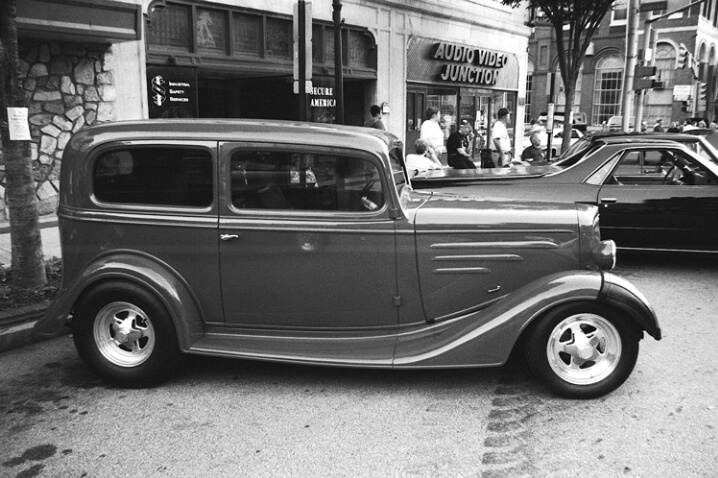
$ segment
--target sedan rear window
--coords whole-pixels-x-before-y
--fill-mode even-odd
[[[140,204],[166,206],[197,207],[207,207],[211,205],[213,197],[212,158],[209,151],[202,149],[171,147],[136,147],[113,150],[105,152],[98,157],[93,170],[94,195],[98,200],[110,203]]]

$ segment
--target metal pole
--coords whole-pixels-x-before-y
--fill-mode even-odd
[[[652,35],[655,35],[652,29],[652,13],[649,11],[648,18],[645,22],[644,33],[644,39],[643,56],[642,61],[644,66],[651,66],[655,64],[655,51],[651,49],[651,54],[650,61],[647,57],[649,50],[653,44],[651,40]],[[641,126],[644,113],[644,103],[647,96],[646,90],[642,89],[637,92],[637,102],[634,129],[637,132],[641,131]]]
[[[629,133],[629,128],[632,105],[634,77],[634,72],[636,64],[636,47],[635,36],[639,25],[638,16],[639,0],[630,0],[628,10],[627,37],[626,63],[624,72],[622,124],[622,130]],[[640,131],[640,123],[635,131]]]
[[[305,0],[298,0],[298,62],[299,104],[299,121],[307,121],[307,106],[306,81],[306,39],[305,32],[306,26],[305,24],[306,20],[305,11],[306,5]]]
[[[337,109],[336,120],[337,124],[344,124],[344,102],[343,85],[342,34],[342,25],[343,23],[341,15],[342,5],[341,0],[333,0],[334,41],[335,65],[335,85],[336,105]]]

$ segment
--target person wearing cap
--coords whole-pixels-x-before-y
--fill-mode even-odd
[[[465,119],[460,122],[459,130],[451,134],[448,139],[446,145],[448,157],[448,165],[456,169],[477,169],[471,158],[469,151],[469,135],[472,130],[470,123]]]
[[[511,149],[511,144],[507,128],[510,118],[510,114],[507,108],[500,108],[497,114],[497,118],[492,127],[492,136],[491,147],[495,165],[501,167],[510,163],[512,154]]]

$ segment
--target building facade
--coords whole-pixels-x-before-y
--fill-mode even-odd
[[[656,38],[652,50],[657,73],[654,79],[661,82],[660,86],[646,90],[643,106],[643,121],[652,126],[660,117],[666,125],[672,122],[682,122],[688,118],[702,117],[709,123],[715,118],[716,72],[716,49],[718,45],[718,0],[708,0],[702,3],[650,23]],[[587,51],[577,85],[573,111],[584,113],[590,125],[599,127],[612,116],[622,114],[622,102],[628,21],[628,0],[617,0],[604,18]],[[529,44],[527,87],[527,103],[524,119],[526,123],[547,110],[549,87],[548,83],[549,73],[559,73],[554,28],[539,16]],[[639,13],[640,29],[634,38],[642,51],[646,20],[682,9],[692,3],[688,0],[668,0],[666,10]],[[556,111],[563,111],[565,107],[562,82],[559,75],[554,88]],[[689,53],[685,67],[681,69],[680,52],[682,44]]]
[[[55,210],[59,167],[65,144],[78,129],[100,122],[146,118],[193,117],[299,119],[302,114],[294,85],[293,19],[295,0],[72,0],[18,0],[18,22],[24,86],[28,96],[35,171],[43,212]],[[520,135],[524,109],[528,38],[527,11],[506,7],[493,0],[446,0],[441,3],[429,0],[313,0],[312,4],[311,84],[304,113],[309,121],[336,122],[336,93],[334,59],[334,6],[341,4],[344,124],[363,125],[372,104],[381,105],[385,127],[403,140],[411,153],[427,106],[439,106],[449,135],[461,118],[471,120],[479,130],[487,128],[501,106],[511,110],[515,134]]]

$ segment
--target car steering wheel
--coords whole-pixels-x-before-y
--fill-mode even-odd
[[[676,176],[679,169],[678,165],[674,163],[668,170],[665,175],[662,182],[663,185],[669,184],[673,184],[675,177]]]
[[[367,210],[371,211],[377,209],[377,205],[373,201],[369,200],[367,196],[376,182],[375,178],[370,178],[360,191],[359,198],[359,203],[356,209],[359,210]]]

